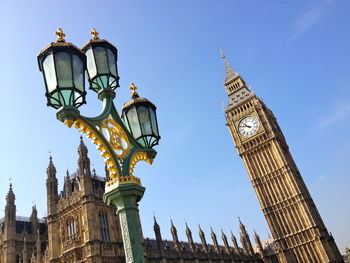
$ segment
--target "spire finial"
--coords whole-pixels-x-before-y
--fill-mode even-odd
[[[220,50],[221,56],[224,60],[226,58],[223,50],[221,48]]]
[[[99,39],[98,35],[100,34],[95,30],[97,29],[93,28],[90,33],[92,36],[92,40],[98,40]]]
[[[55,35],[59,36],[58,37],[56,41],[57,42],[66,42],[64,38],[66,35],[64,34],[62,29],[60,28],[59,27],[55,33]]]

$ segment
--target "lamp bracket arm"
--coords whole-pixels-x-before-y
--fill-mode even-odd
[[[99,125],[104,120],[92,120],[79,114],[75,120],[67,120],[63,122],[69,127],[73,126],[78,129],[81,133],[85,133],[87,137],[91,139],[93,144],[95,144],[97,149],[101,152],[101,156],[105,159],[105,162],[112,178],[118,177],[122,174],[122,170],[119,163],[119,159],[116,155],[115,151],[112,148],[106,137],[104,136],[103,132],[98,129]]]
[[[133,176],[133,171],[135,166],[137,162],[142,161],[144,161],[148,163],[148,164],[152,164],[155,157],[157,153],[156,151],[152,149],[140,148],[132,148],[130,151],[129,155],[123,160],[122,167],[123,167],[122,172],[122,176]]]

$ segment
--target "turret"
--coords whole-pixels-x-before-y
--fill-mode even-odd
[[[33,231],[33,233],[37,233],[37,231],[39,227],[39,225],[37,213],[36,205],[33,205],[32,208],[32,213],[30,217],[30,221],[32,225]]]
[[[191,230],[189,228],[187,224],[187,222],[185,223],[186,227],[186,233],[188,240],[189,245],[192,252],[195,252],[196,249],[194,243]]]
[[[46,185],[47,189],[47,204],[48,216],[52,215],[56,213],[56,204],[58,196],[58,184],[56,176],[56,169],[52,161],[52,157],[50,155],[49,159],[49,163],[48,167],[46,171],[47,175]]]
[[[70,178],[68,168],[67,170],[65,180],[65,185],[64,185],[66,197],[67,198],[71,195],[72,191],[72,185],[71,180]]]
[[[241,221],[240,217],[238,217],[240,226],[240,230],[241,242],[247,254],[252,255],[254,255],[254,253],[252,245],[248,234],[243,223]]]
[[[209,251],[209,250],[205,237],[205,235],[200,226],[199,224],[199,235],[202,243],[203,249],[204,251],[208,253]]]
[[[232,231],[231,232],[231,238],[234,248],[235,253],[240,254],[240,251],[237,240]]]
[[[12,188],[12,183],[10,183],[9,189],[8,193],[6,197],[5,216],[5,240],[9,240],[14,239],[15,234],[16,214],[15,196],[13,191]]]
[[[173,238],[174,245],[176,250],[179,251],[181,251],[180,243],[179,243],[176,227],[174,225],[172,219],[171,221],[171,231]]]
[[[155,215],[154,218],[154,230],[157,243],[158,247],[160,251],[161,256],[164,257],[165,255],[164,250],[163,239],[162,241],[161,231],[159,226],[156,220]]]
[[[219,254],[220,254],[220,250],[217,239],[216,235],[213,230],[212,227],[210,227],[211,231],[211,237],[214,245],[215,251]]]
[[[258,247],[259,253],[262,256],[260,257],[265,257],[265,252],[262,246],[262,244],[259,236],[255,231],[254,229],[254,235],[255,243],[256,243]]]
[[[90,160],[88,156],[88,150],[84,143],[83,138],[81,135],[80,140],[80,144],[78,148],[78,156],[79,154],[78,163],[78,172],[80,180],[81,189],[86,193],[84,194],[91,194],[93,190],[92,189],[92,182],[90,166]]]
[[[226,253],[228,254],[232,253],[231,252],[228,242],[227,237],[221,228],[221,233],[222,239],[225,249]]]
[[[16,215],[15,196],[12,189],[12,184],[10,184],[9,191],[6,197],[5,215],[4,226],[4,262],[15,262],[16,258],[15,240],[16,236]]]

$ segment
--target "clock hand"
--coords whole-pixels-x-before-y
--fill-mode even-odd
[[[244,127],[250,128],[252,127],[246,124],[244,124]]]

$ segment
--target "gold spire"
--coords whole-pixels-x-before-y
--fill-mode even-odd
[[[98,35],[100,34],[95,30],[97,29],[93,28],[90,33],[92,36],[92,40],[98,40],[99,39]]]
[[[133,98],[138,97],[138,93],[136,92],[137,88],[134,83],[131,83],[130,88],[129,86],[130,91],[131,89],[132,91],[131,97]]]
[[[64,38],[66,35],[64,34],[62,29],[61,28],[57,28],[59,29],[55,32],[55,35],[59,36],[58,37],[56,41],[57,42],[66,42]]]

